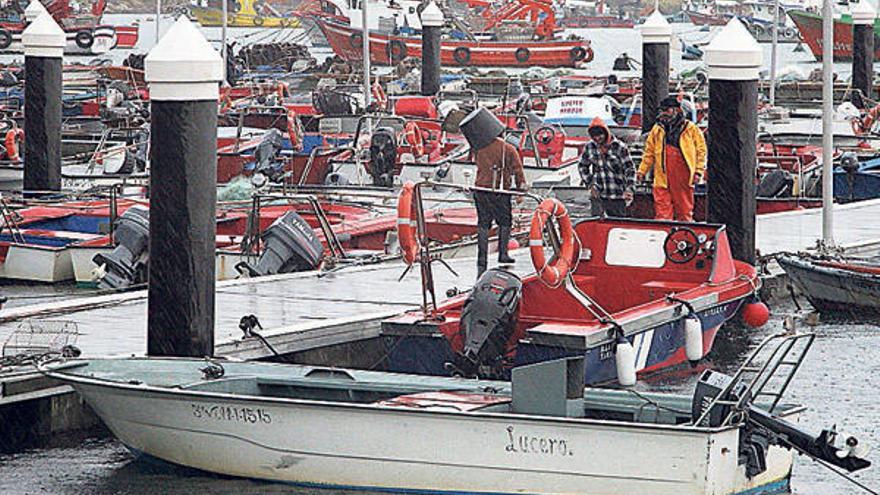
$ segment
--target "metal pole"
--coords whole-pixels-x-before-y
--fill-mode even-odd
[[[368,17],[367,4],[368,0],[361,0],[362,4],[362,20],[363,42],[363,69],[364,105],[365,110],[370,105],[371,97],[370,70],[370,47],[368,23]]]
[[[775,89],[777,73],[777,56],[778,40],[779,18],[779,0],[774,0],[774,13],[772,29],[772,44],[771,55],[770,80],[769,97],[771,106],[775,106]]]
[[[823,146],[822,194],[823,202],[823,213],[822,230],[823,242],[827,245],[833,245],[833,178],[832,174],[833,160],[833,88],[833,9],[832,0],[823,0],[823,35],[822,39],[823,57],[823,123],[822,127],[823,137],[822,141]]]
[[[156,25],[155,44],[159,44],[160,34],[161,10],[161,0],[156,0]]]
[[[226,74],[228,53],[227,55],[227,36],[228,14],[228,0],[222,0],[222,29],[221,34],[222,42],[221,55],[223,62],[224,80],[228,79],[228,74]]]

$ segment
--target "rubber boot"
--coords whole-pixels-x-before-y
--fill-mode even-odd
[[[478,248],[477,265],[477,274],[476,279],[478,280],[487,269],[488,261],[488,247],[489,229],[484,227],[479,227],[477,231],[477,244]]]
[[[498,248],[498,262],[504,264],[512,264],[516,261],[508,255],[508,244],[510,239],[511,227],[507,226],[508,227],[499,227]]]

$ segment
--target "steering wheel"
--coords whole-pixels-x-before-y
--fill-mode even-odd
[[[664,242],[664,252],[666,259],[673,263],[682,264],[689,262],[698,254],[700,242],[696,233],[691,229],[687,227],[673,227],[667,236]]]
[[[557,133],[556,129],[550,126],[543,126],[536,130],[535,134],[535,138],[538,143],[542,145],[547,145],[551,143],[555,138]]]

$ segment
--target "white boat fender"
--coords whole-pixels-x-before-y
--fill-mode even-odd
[[[615,357],[618,381],[621,386],[629,387],[635,385],[636,381],[635,356],[635,351],[633,346],[624,336],[622,331],[619,331],[615,343]]]
[[[695,315],[691,313],[684,318],[684,332],[686,357],[693,366],[703,358],[703,333],[702,324],[699,318]]]

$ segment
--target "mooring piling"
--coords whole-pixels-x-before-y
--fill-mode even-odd
[[[421,40],[422,46],[421,94],[425,96],[432,96],[437,95],[440,89],[441,58],[440,45],[441,29],[445,22],[443,13],[432,0],[424,9],[420,15],[422,26],[422,36]]]
[[[670,45],[672,33],[672,28],[659,9],[655,9],[653,13],[647,18],[641,28],[642,42],[642,109],[641,120],[643,133],[649,132],[654,124],[658,113],[660,101],[668,95],[669,89]]]
[[[876,12],[867,0],[863,0],[856,3],[851,3],[851,12],[853,24],[853,44],[852,77],[851,84],[853,91],[851,102],[863,109],[866,104],[862,97],[874,99],[873,82],[874,42],[874,27]]]
[[[758,81],[762,58],[762,50],[754,38],[737,18],[733,18],[718,34],[705,50],[708,68],[710,116],[708,134],[708,218],[710,222],[726,224],[734,258],[749,263],[755,263],[756,190],[755,181],[756,166]]]
[[[49,13],[44,11],[22,33],[25,58],[24,147],[24,170],[23,193],[27,195],[37,195],[61,190],[61,142],[62,108],[62,67],[63,51],[66,44],[66,35]]]
[[[192,22],[182,15],[145,59],[146,79],[149,84],[151,101],[150,248],[148,304],[148,355],[201,356],[212,355],[214,347],[215,247],[216,174],[217,152],[216,137],[219,84],[223,77],[222,59]]]

